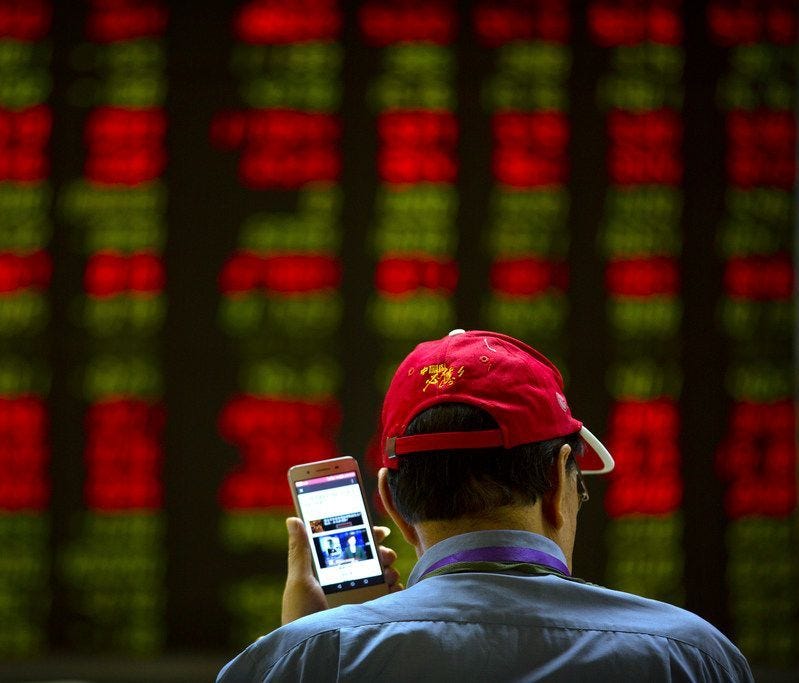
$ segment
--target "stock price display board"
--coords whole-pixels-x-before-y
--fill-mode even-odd
[[[415,343],[458,327],[494,329],[523,338],[555,359],[567,379],[573,410],[605,438],[619,465],[607,480],[592,482],[592,503],[581,516],[575,572],[589,580],[684,605],[731,634],[756,666],[789,669],[799,662],[799,580],[795,398],[796,0],[584,0],[386,0],[251,0],[183,6],[163,0],[0,0],[0,546],[0,659],[23,662],[61,652],[147,658],[178,652],[230,654],[278,624],[284,561],[284,516],[292,508],[285,470],[301,462],[351,453],[369,473],[382,391],[396,364]],[[402,547],[401,566],[412,566],[411,549]]]

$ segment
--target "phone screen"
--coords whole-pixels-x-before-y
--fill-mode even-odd
[[[324,592],[328,594],[384,583],[383,573],[368,521],[365,505],[356,472],[350,471],[295,482],[296,496],[302,517],[310,536],[317,573]]]

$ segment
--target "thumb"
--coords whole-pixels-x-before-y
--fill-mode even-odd
[[[298,517],[290,517],[285,520],[288,533],[288,552],[287,579],[300,579],[313,575],[311,552],[304,523]]]

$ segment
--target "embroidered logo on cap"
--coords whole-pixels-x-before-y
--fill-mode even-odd
[[[445,364],[436,364],[421,368],[420,374],[428,377],[422,390],[424,393],[431,386],[437,386],[439,390],[445,389],[453,385],[464,373],[464,365],[457,369],[453,366],[449,366]]]
[[[569,408],[566,400],[564,396],[560,392],[556,392],[556,398],[559,405],[564,412],[568,412]]]

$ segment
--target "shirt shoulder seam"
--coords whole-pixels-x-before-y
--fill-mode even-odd
[[[440,619],[401,619],[395,619],[363,622],[349,626],[344,625],[315,632],[305,637],[278,656],[266,669],[266,673],[270,672],[279,662],[293,651],[311,640],[318,637],[333,633],[339,635],[342,629],[350,628],[357,629],[366,627],[405,623],[432,624],[438,623],[447,624],[477,624],[510,626],[522,629],[527,627],[501,622],[448,620]],[[692,648],[710,659],[729,675],[733,673],[711,653],[707,651],[700,646],[678,637],[645,631],[607,628],[588,628],[553,625],[534,626],[531,628],[547,628],[568,631],[590,632],[592,631],[633,635],[642,635],[674,642]]]
[[[333,633],[338,635],[340,632],[342,627],[337,627],[315,632],[303,638],[292,646],[287,649],[275,658],[264,670],[264,675],[268,675],[280,662],[283,659],[300,647],[309,641],[321,636]],[[374,625],[378,625],[385,622],[371,622],[368,624],[361,624],[361,626]]]

